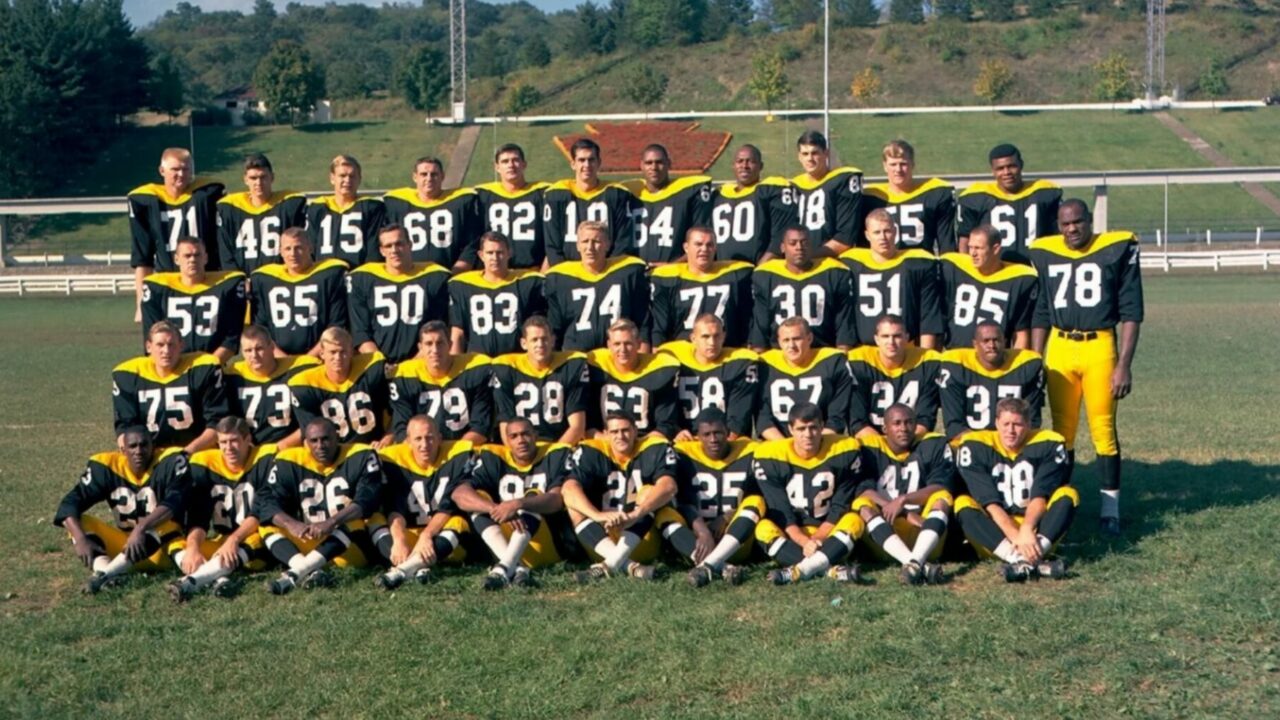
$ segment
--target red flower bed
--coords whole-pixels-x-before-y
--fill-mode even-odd
[[[666,147],[671,158],[673,173],[695,173],[704,172],[711,167],[730,141],[732,133],[699,130],[700,124],[694,121],[675,122],[591,123],[585,125],[586,133],[556,136],[553,141],[564,155],[569,158],[568,148],[580,138],[587,137],[600,145],[602,153],[601,173],[638,173],[642,151],[648,144],[657,143]]]

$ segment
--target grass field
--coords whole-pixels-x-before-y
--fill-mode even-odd
[[[363,572],[345,574],[338,588],[270,598],[256,581],[233,603],[207,598],[176,608],[163,592],[164,577],[142,578],[93,599],[78,594],[84,573],[49,517],[90,454],[110,444],[108,368],[138,348],[126,298],[0,300],[0,361],[0,480],[6,493],[0,547],[0,717],[418,716],[425,717],[1073,717],[1273,717],[1280,712],[1280,561],[1280,432],[1274,388],[1280,277],[1270,274],[1147,278],[1148,315],[1135,368],[1135,394],[1121,405],[1121,432],[1126,453],[1125,538],[1111,545],[1095,538],[1096,481],[1089,452],[1077,476],[1085,504],[1064,548],[1077,575],[1064,582],[1005,587],[987,566],[949,565],[955,580],[941,588],[902,588],[889,568],[874,570],[872,586],[853,587],[817,582],[794,588],[766,588],[758,571],[744,587],[690,590],[677,567],[653,586],[620,581],[580,589],[560,570],[544,575],[544,588],[529,594],[482,594],[477,569],[449,572],[438,585],[380,595]]]

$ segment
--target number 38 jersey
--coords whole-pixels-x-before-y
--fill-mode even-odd
[[[511,270],[508,279],[496,282],[487,281],[481,269],[455,275],[448,283],[449,306],[448,315],[449,326],[463,329],[466,339],[466,351],[480,353],[491,357],[519,351],[520,328],[527,317],[544,313],[543,277],[534,270]]]
[[[154,363],[149,356],[138,357],[118,365],[112,372],[112,388],[115,431],[118,435],[130,426],[143,425],[149,430],[157,447],[184,446],[227,415],[229,411],[220,362],[213,356],[203,353],[188,353],[182,355],[170,375],[162,377],[157,374]]]
[[[358,504],[365,518],[378,508],[383,489],[383,470],[378,455],[370,446],[360,443],[350,443],[341,445],[339,454],[332,465],[326,466],[315,459],[306,447],[294,447],[278,452],[266,482],[258,494],[253,515],[264,525],[270,525],[274,516],[282,512],[304,523],[322,523],[353,503]]]
[[[237,192],[222,198],[217,205],[218,248],[222,268],[237,269],[247,274],[264,265],[280,262],[280,234],[290,227],[302,227],[306,221],[306,199],[303,194],[283,191],[275,193],[261,206],[253,206],[248,192]]]
[[[400,364],[391,379],[389,389],[394,433],[397,438],[403,438],[409,421],[415,415],[422,414],[432,419],[445,440],[457,440],[468,432],[475,432],[483,436],[490,436],[492,427],[492,402],[490,392],[490,359],[475,352],[452,356],[450,364],[444,375],[438,377],[431,374],[425,359],[416,358]]]
[[[856,433],[868,425],[881,432],[883,427],[883,414],[892,404],[903,403],[916,410],[916,423],[930,429],[934,425],[939,405],[937,378],[941,357],[937,352],[908,346],[903,363],[898,368],[890,368],[882,361],[877,347],[858,347],[848,354],[850,375],[854,378],[850,402],[850,433]]]
[[[706,408],[713,407],[726,413],[728,431],[741,436],[750,436],[756,407],[759,379],[758,356],[747,349],[723,348],[720,358],[710,363],[703,363],[698,360],[691,341],[677,340],[662,345],[658,350],[675,358],[680,364],[676,377],[676,393],[681,409],[681,428],[693,431],[695,418]]]
[[[156,273],[145,277],[141,299],[144,342],[150,328],[155,322],[167,319],[176,325],[182,337],[184,349],[190,352],[213,352],[219,348],[226,348],[234,352],[238,349],[247,305],[245,275],[237,270],[208,272],[204,283],[188,286],[183,284],[179,273]]]
[[[227,463],[220,450],[216,447],[198,452],[191,456],[191,482],[184,525],[188,531],[194,528],[202,528],[213,534],[228,535],[252,516],[255,502],[274,466],[276,447],[269,444],[255,446],[240,470],[233,470]]]
[[[816,404],[823,409],[826,428],[838,433],[844,433],[849,422],[849,407],[852,382],[845,354],[832,348],[815,349],[808,363],[800,366],[790,365],[781,350],[770,350],[760,356],[762,373],[756,429],[757,436],[770,427],[786,435],[790,434],[788,417],[795,404],[804,402]]]
[[[328,378],[323,365],[314,366],[297,373],[287,383],[300,427],[304,427],[315,417],[325,417],[337,425],[339,441],[368,443],[382,438],[384,434],[383,417],[387,409],[387,397],[384,356],[379,352],[353,356],[348,377],[344,382],[334,382]]]
[[[435,459],[424,466],[418,463],[410,447],[403,443],[392,445],[381,452],[385,482],[383,498],[383,510],[389,517],[394,514],[402,516],[409,527],[425,527],[434,513],[453,514],[459,512],[451,498],[453,490],[465,481],[471,472],[474,446],[468,441],[444,441],[437,449]]]
[[[1039,276],[1040,286],[1033,323],[1033,327],[1051,327],[1069,331],[1109,330],[1122,321],[1142,322],[1144,315],[1144,304],[1137,237],[1128,232],[1108,232],[1093,237],[1088,245],[1080,251],[1069,248],[1062,236],[1047,237],[1035,243],[1030,252],[1032,262]]]
[[[284,265],[275,264],[263,266],[254,272],[251,278],[251,305],[253,322],[267,329],[275,343],[284,353],[293,355],[306,354],[315,346],[324,330],[331,326],[347,327],[348,311],[345,288],[346,263],[332,259],[316,263],[309,271],[298,275],[290,274]]]
[[[237,361],[225,371],[228,398],[232,413],[246,419],[253,429],[253,439],[256,444],[276,443],[290,435],[298,426],[292,411],[293,405],[292,394],[287,382],[297,373],[320,364],[319,359],[309,355],[277,357],[275,369],[269,375],[259,375],[243,360]]]
[[[1031,424],[1032,428],[1040,426],[1045,382],[1044,368],[1041,356],[1031,350],[1007,349],[1001,366],[990,371],[979,362],[973,349],[958,348],[943,353],[937,377],[945,431],[948,436],[953,438],[969,430],[995,430],[995,406],[1003,398],[1021,398],[1029,404],[1032,413]]]
[[[167,448],[156,452],[149,467],[139,477],[133,474],[123,453],[116,451],[103,452],[92,456],[78,482],[61,500],[52,523],[60,527],[68,517],[79,517],[97,503],[106,501],[109,505],[117,527],[123,530],[129,530],[161,505],[170,508],[177,517],[183,512],[190,480],[190,469],[187,455],[178,448]]]
[[[895,453],[882,435],[870,435],[861,441],[862,480],[858,490],[859,495],[869,490],[876,490],[886,499],[891,500],[916,492],[923,488],[936,485],[951,493],[955,493],[958,480],[951,449],[945,436],[935,433],[929,433],[917,438],[912,448],[901,453]],[[921,508],[918,504],[908,507],[913,510]]]
[[[853,346],[853,327],[851,314],[852,298],[851,276],[846,265],[834,258],[818,258],[809,269],[798,273],[791,272],[783,259],[770,260],[758,266],[753,275],[753,320],[750,332],[750,345],[754,347],[777,347],[776,330],[782,322],[793,316],[804,317],[814,334],[814,345],[818,347]]]
[[[328,259],[338,259],[347,263],[349,267],[358,267],[366,262],[375,262],[381,259],[378,247],[377,233],[385,223],[386,209],[381,199],[374,196],[358,196],[351,204],[343,207],[333,195],[314,199],[308,206],[306,212],[306,228],[312,241],[314,256],[317,260]]]
[[[527,465],[516,460],[507,447],[495,444],[487,444],[480,447],[476,455],[469,479],[470,484],[475,490],[488,494],[491,500],[499,503],[521,498],[533,494],[543,494],[561,487],[565,479],[566,461],[572,449],[568,444],[539,442],[534,457]]]
[[[970,348],[978,323],[988,321],[999,323],[1002,327],[1008,345],[1012,345],[1012,339],[1017,332],[1030,329],[1036,302],[1038,284],[1036,273],[1030,266],[1010,263],[990,275],[984,275],[976,269],[971,258],[967,254],[947,253],[940,258],[939,265],[942,279],[947,331],[947,346],[953,348]]]
[[[347,274],[348,305],[353,341],[356,348],[371,340],[391,363],[398,363],[416,355],[419,329],[430,320],[446,320],[448,308],[447,284],[450,272],[435,263],[418,263],[412,272],[402,275],[393,275],[383,263],[367,263]]]
[[[675,447],[679,455],[677,503],[682,514],[690,523],[700,517],[709,523],[727,522],[745,497],[759,493],[753,472],[754,452],[757,444],[745,437],[730,442],[726,457],[717,461],[705,453],[700,442],[696,440],[677,443]]]
[[[811,458],[802,458],[794,451],[791,438],[762,442],[757,445],[754,455],[753,472],[768,509],[767,517],[783,528],[790,526],[815,526],[827,521],[835,523],[849,511],[862,475],[859,441],[843,435],[823,435],[818,452]]]
[[[959,223],[956,235],[965,237],[980,224],[991,224],[1001,233],[1001,258],[1007,262],[1028,263],[1028,247],[1038,238],[1053,234],[1057,228],[1057,213],[1062,197],[1062,189],[1049,181],[1038,180],[1025,185],[1021,191],[1011,194],[1005,192],[994,182],[974,183],[958,195]]]
[[[507,237],[511,243],[511,268],[539,269],[545,257],[542,221],[543,193],[547,183],[531,183],[521,190],[509,193],[499,181],[474,186],[482,217],[484,230],[498,232]]]
[[[587,410],[585,396],[590,377],[586,354],[576,352],[558,352],[553,354],[547,368],[543,371],[535,368],[524,353],[506,354],[493,359],[491,367],[491,389],[499,423],[519,418],[526,419],[533,425],[537,438],[544,441],[557,441],[568,430],[570,415]]]
[[[608,327],[621,318],[631,319],[640,329],[642,340],[650,336],[650,306],[652,298],[644,262],[634,256],[610,257],[600,274],[593,273],[579,261],[565,262],[548,269],[543,290],[547,301],[547,318],[562,348],[566,350],[588,350],[605,347]]]
[[[653,485],[662,477],[669,476],[674,480],[677,476],[678,462],[676,452],[668,442],[650,435],[639,441],[631,458],[620,458],[615,456],[608,441],[599,439],[583,440],[568,457],[566,464],[566,479],[576,480],[581,486],[586,496],[596,508],[604,512],[622,512],[633,508],[641,488]]]
[[[970,495],[983,507],[993,504],[1001,505],[1008,513],[1021,515],[1032,499],[1041,498],[1047,501],[1057,489],[1069,484],[1070,466],[1063,435],[1047,430],[1033,431],[1022,449],[1015,454],[1003,448],[996,431],[977,431],[964,436],[956,454],[957,467]]]
[[[752,186],[738,188],[732,182],[721,185],[714,198],[711,216],[717,243],[717,260],[744,261],[754,265],[774,244],[779,246],[786,228],[797,223],[796,206],[794,200],[795,190],[785,178],[771,176]]]

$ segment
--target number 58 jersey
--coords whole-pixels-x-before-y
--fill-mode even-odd
[[[982,506],[999,504],[1010,514],[1022,515],[1032,499],[1041,498],[1047,501],[1058,488],[1068,485],[1070,466],[1063,436],[1051,431],[1039,430],[1033,432],[1021,450],[1015,454],[1003,449],[996,431],[976,431],[962,437],[956,456],[957,467],[970,495]]]
[[[377,509],[383,489],[383,470],[378,455],[370,446],[360,443],[342,444],[338,457],[332,465],[326,466],[317,461],[306,447],[295,447],[280,451],[255,504],[254,515],[263,525],[270,525],[274,516],[282,512],[304,523],[323,523],[354,502],[359,505],[365,518]]]

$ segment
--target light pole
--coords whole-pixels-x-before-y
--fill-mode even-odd
[[[824,56],[823,79],[823,122],[824,134],[829,144],[831,141],[829,126],[829,40],[830,20],[829,9],[831,0],[824,0]]]

